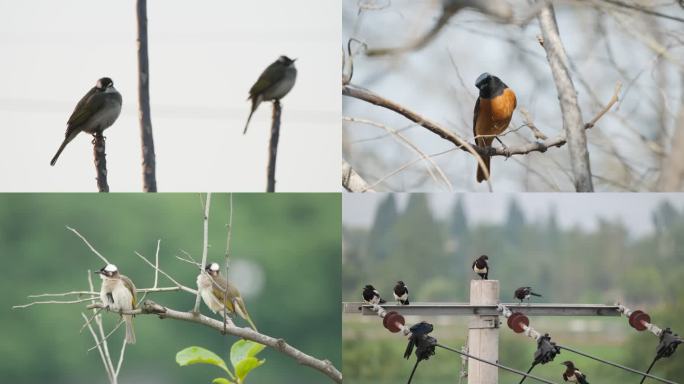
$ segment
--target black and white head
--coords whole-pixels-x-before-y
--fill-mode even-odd
[[[110,79],[112,78],[104,77],[98,80],[96,84],[96,88],[102,91],[105,91],[109,89],[113,89],[114,88],[113,81]]]
[[[502,94],[507,85],[501,81],[498,77],[485,72],[478,77],[474,85],[480,90],[480,98],[491,98],[498,95]]]
[[[570,369],[575,369],[574,363],[571,361],[566,361],[561,364],[564,365]]]
[[[284,55],[282,55],[278,58],[277,62],[282,65],[287,67],[295,65],[294,64],[294,62],[298,59],[291,59]]]
[[[205,267],[205,271],[211,276],[214,277],[219,275],[220,267],[218,263],[214,262],[212,262]]]
[[[103,267],[98,271],[96,273],[100,274],[102,278],[106,277],[110,277],[109,278],[115,277],[119,275],[119,272],[117,266],[113,264],[107,264],[107,265]]]
[[[404,287],[405,285],[405,283],[403,281],[399,280],[398,282],[397,280],[397,285],[401,287]]]

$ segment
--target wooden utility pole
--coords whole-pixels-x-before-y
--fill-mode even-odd
[[[499,317],[491,315],[473,315],[469,323],[468,342],[468,353],[486,360],[496,362],[498,361],[499,338]],[[471,280],[470,289],[470,303],[473,305],[497,305],[499,302],[499,280]],[[491,384],[498,384],[498,368],[494,366],[469,358],[468,361],[468,383]]]
[[[404,316],[472,316],[469,326],[468,337],[468,354],[493,362],[498,362],[499,334],[500,299],[499,280],[472,280],[470,286],[470,303],[447,303],[413,302],[407,306],[392,304],[385,304],[381,306],[384,311],[395,311]],[[530,316],[610,316],[619,317],[621,313],[618,305],[583,304],[530,304],[510,303],[505,305],[510,311],[517,312]],[[498,384],[498,368],[482,362],[468,358],[468,384]],[[344,302],[343,307],[343,313],[353,313],[370,316],[378,316],[370,304],[358,302]],[[439,338],[438,332],[435,337]]]

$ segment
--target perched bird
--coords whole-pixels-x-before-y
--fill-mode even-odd
[[[409,377],[408,382],[410,384],[418,365],[422,360],[426,360],[435,354],[435,347],[437,344],[437,340],[428,334],[433,331],[433,325],[423,321],[414,325],[410,329],[411,333],[409,337],[409,341],[406,349],[404,353],[404,358],[409,359],[412,352],[415,346],[416,362]]]
[[[115,122],[120,113],[122,105],[122,96],[114,87],[112,80],[106,76],[97,81],[96,85],[80,100],[71,115],[67,123],[67,129],[65,134],[65,138],[58,150],[50,162],[51,166],[54,166],[58,158],[68,143],[74,139],[81,131],[91,134],[101,133]]]
[[[362,294],[364,301],[370,304],[375,305],[380,304],[384,304],[387,302],[381,298],[379,293],[371,284],[365,286]]]
[[[517,104],[515,93],[504,83],[499,78],[488,73],[483,73],[477,79],[475,84],[479,91],[479,95],[474,108],[473,128],[476,144],[483,148],[490,147],[495,137],[500,141],[497,136],[503,133],[507,128]],[[490,156],[481,156],[487,171],[487,175],[482,167],[478,163],[477,174],[477,181],[480,182],[486,180],[490,170]]]
[[[402,305],[409,305],[409,292],[407,287],[404,283],[403,281],[398,281],[394,288],[393,293],[395,300],[401,304]]]
[[[488,255],[482,255],[473,262],[472,267],[473,271],[477,273],[483,280],[488,280],[488,275],[490,268],[487,262],[488,260]]]
[[[245,134],[252,116],[262,101],[279,100],[288,94],[295,84],[297,73],[294,63],[297,59],[291,59],[286,56],[281,55],[277,60],[266,68],[259,77],[257,82],[250,88],[248,100],[252,100],[252,105],[250,113],[243,132]]]
[[[573,361],[566,361],[561,363],[567,367],[564,373],[563,372],[563,377],[564,381],[582,384],[588,384],[590,383],[586,380],[586,376],[578,369],[574,365]]]
[[[112,264],[108,264],[95,273],[100,275],[102,282],[100,294],[100,298],[103,304],[110,310],[114,311],[129,310],[134,310],[137,304],[136,288],[132,281],[127,277],[120,274],[117,267]],[[126,343],[135,344],[136,340],[132,320],[132,315],[121,314],[125,323],[126,333],[125,337]]]
[[[521,287],[517,289],[516,289],[514,293],[514,297],[520,300],[521,305],[523,301],[524,300],[528,300],[528,303],[531,296],[542,297],[542,296],[543,295],[532,292],[532,291],[531,287]]]
[[[205,267],[204,272],[201,271],[197,278],[197,284],[200,295],[207,307],[215,313],[219,313],[222,317],[224,314],[224,307],[228,314],[236,313],[250,324],[250,326],[255,332],[257,329],[246,309],[245,304],[237,288],[220,275],[220,269],[219,264],[214,262],[209,264]]]

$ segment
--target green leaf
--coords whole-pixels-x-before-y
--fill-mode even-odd
[[[212,384],[235,384],[235,383],[225,378],[216,378],[212,380]]]
[[[236,370],[238,365],[242,360],[243,360],[249,357],[254,357],[266,347],[261,344],[251,341],[242,339],[234,343],[231,347],[230,355],[230,359],[231,363]]]
[[[193,347],[188,347],[178,352],[176,356],[176,361],[180,366],[184,366],[201,363],[214,365],[221,368],[229,374],[231,378],[235,378],[229,370],[224,360],[214,353],[201,347],[191,346]]]
[[[235,367],[235,374],[237,377],[239,382],[243,382],[248,373],[252,370],[260,366],[265,363],[265,359],[259,360],[254,357],[247,357],[240,361]]]

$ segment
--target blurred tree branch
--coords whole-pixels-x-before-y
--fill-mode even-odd
[[[570,74],[567,55],[563,46],[556,21],[553,5],[548,1],[538,16],[543,38],[542,45],[546,51],[551,70],[558,93],[563,121],[563,128],[567,137],[568,147],[573,173],[575,188],[577,192],[593,192],[594,188],[591,175],[591,170],[584,123],[583,123],[576,92]]]
[[[347,191],[352,192],[375,192],[363,178],[353,169],[351,165],[344,160],[342,160],[342,185]]]

